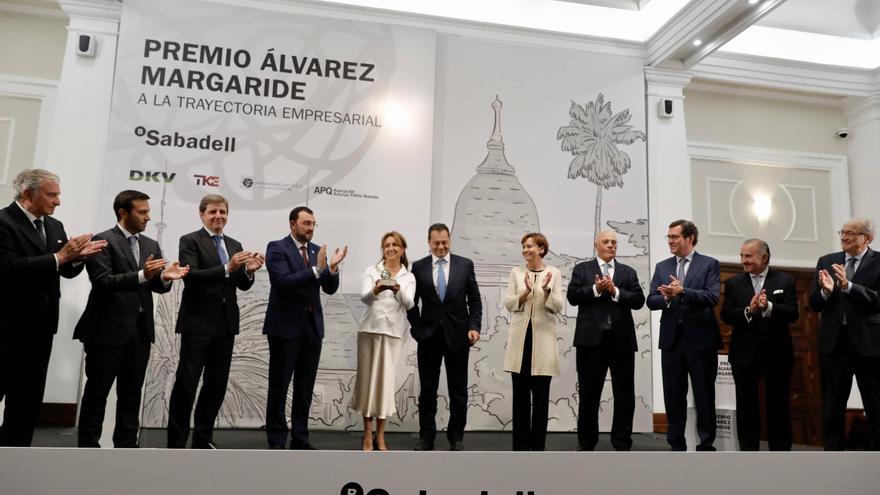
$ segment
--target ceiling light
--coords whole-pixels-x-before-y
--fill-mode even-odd
[[[759,3],[760,0],[748,0],[749,5],[754,5],[758,3]]]
[[[694,45],[692,46],[697,46],[697,47],[702,45],[702,43],[703,43],[701,39],[694,39],[692,43]]]

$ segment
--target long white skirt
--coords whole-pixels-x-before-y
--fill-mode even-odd
[[[362,416],[383,419],[396,414],[396,404],[394,399],[396,367],[402,339],[382,334],[359,332],[357,338],[357,373],[353,396],[350,407]]]

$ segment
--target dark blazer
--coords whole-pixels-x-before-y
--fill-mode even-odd
[[[208,231],[203,228],[179,238],[179,261],[182,266],[187,266],[191,269],[184,279],[184,287],[176,327],[176,333],[204,334],[222,336],[224,330],[230,335],[238,335],[240,326],[240,314],[237,302],[237,289],[247,290],[254,284],[254,278],[247,275],[245,267],[230,273],[228,277],[220,260],[214,241]],[[241,244],[231,237],[224,235],[223,240],[229,258],[243,250]]]
[[[110,229],[94,236],[95,240],[108,240],[107,247],[99,254],[91,257],[85,262],[92,286],[86,307],[75,328],[73,338],[78,339],[85,344],[93,343],[106,346],[123,346],[138,330],[139,309],[142,309],[148,339],[151,343],[155,341],[152,292],[165,293],[171,289],[171,284],[164,284],[159,275],[141,285],[138,280],[138,273],[146,259],[151,255],[156,259],[164,257],[157,242],[142,233],[138,234],[140,260],[136,262],[125,236],[117,225]]]
[[[26,331],[53,334],[57,332],[60,292],[60,277],[73,278],[83,270],[84,264],[66,263],[57,268],[54,255],[68,240],[61,222],[49,216],[43,217],[47,243],[43,242],[33,225],[15,202],[0,211],[0,277],[5,282],[0,285],[0,312],[4,320],[0,337],[6,332]]]
[[[467,334],[469,330],[481,331],[482,309],[482,302],[475,274],[473,262],[467,258],[451,254],[445,300],[441,302],[434,286],[432,271],[432,256],[430,255],[413,263],[411,271],[416,279],[415,306],[406,314],[411,325],[411,334],[418,341],[430,338],[438,331],[443,332],[449,350],[460,350],[469,347]]]
[[[290,235],[268,244],[266,252],[266,263],[271,285],[269,299],[262,334],[291,339],[303,336],[312,336],[312,328],[317,329],[317,337],[324,338],[324,325],[319,288],[327,294],[335,294],[339,285],[339,275],[331,273],[328,266],[316,279],[312,268],[306,266],[300,253]],[[311,266],[317,265],[317,254],[320,248],[310,241],[307,245]]]
[[[792,340],[788,325],[797,322],[799,315],[794,279],[788,274],[771,269],[767,273],[763,286],[768,299],[772,304],[772,312],[769,318],[764,318],[760,313],[750,316],[750,321],[746,319],[744,312],[755,294],[750,274],[743,272],[725,281],[725,290],[721,314],[722,320],[733,327],[730,346],[729,359],[732,365],[746,366],[754,362],[760,349],[773,356],[780,364],[791,363],[793,359]]]
[[[825,269],[833,276],[832,264],[845,264],[845,255],[843,251],[826,255],[818,259],[810,302],[810,306],[813,311],[822,313],[819,329],[819,354],[830,354],[837,340],[844,314],[846,315],[849,336],[860,355],[873,357],[880,356],[880,255],[869,248],[864,255],[852,280],[852,288],[848,294],[844,294],[836,285],[827,302],[821,295],[821,289],[818,283],[818,270]]]
[[[671,349],[680,338],[682,343],[695,350],[717,350],[723,344],[713,309],[720,297],[720,264],[716,259],[694,252],[683,283],[684,291],[670,302],[668,307],[663,295],[658,292],[658,286],[670,283],[670,276],[675,276],[677,271],[677,257],[673,256],[656,264],[646,305],[652,310],[662,310],[660,326],[659,346],[661,350]],[[678,331],[683,331],[683,335],[679,338]]]
[[[602,293],[598,298],[594,296],[593,287],[596,275],[602,276],[598,261],[596,259],[579,263],[574,268],[567,292],[567,298],[570,304],[578,308],[577,321],[574,338],[574,345],[593,347],[600,344],[604,330],[603,328],[609,315],[617,346],[621,350],[637,351],[638,348],[632,311],[640,309],[644,305],[645,297],[634,269],[615,260],[612,281],[619,291],[618,301],[613,301],[610,295]]]

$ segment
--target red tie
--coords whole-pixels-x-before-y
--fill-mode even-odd
[[[302,245],[300,249],[301,253],[305,266],[310,267],[310,265],[308,253],[306,245]]]

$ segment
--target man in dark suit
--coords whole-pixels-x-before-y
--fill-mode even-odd
[[[868,423],[867,450],[880,450],[880,255],[868,247],[874,236],[874,224],[869,220],[856,218],[848,221],[839,232],[842,251],[823,256],[818,261],[810,302],[811,310],[822,314],[819,329],[819,351],[822,391],[822,411],[823,439],[825,450],[844,450],[845,410],[855,375]]]
[[[598,441],[598,413],[602,391],[607,373],[610,367],[614,400],[614,409],[611,433],[611,442],[614,450],[625,451],[631,450],[633,417],[635,408],[634,385],[635,353],[638,348],[632,312],[644,306],[645,297],[634,269],[616,261],[617,237],[614,231],[602,231],[594,243],[598,258],[577,264],[573,270],[567,293],[568,302],[579,309],[574,339],[580,397],[578,412],[578,451],[593,451]]]
[[[792,450],[792,428],[790,416],[790,384],[793,361],[793,350],[789,324],[796,322],[799,316],[794,279],[789,275],[769,268],[770,250],[766,242],[759,239],[748,239],[742,245],[740,255],[743,272],[725,281],[725,288],[721,316],[724,321],[733,326],[729,356],[736,388],[736,425],[740,451],[759,451],[760,436],[759,381],[763,377],[766,392],[767,434],[770,450]]]
[[[0,435],[0,446],[30,446],[43,397],[49,360],[59,315],[60,277],[73,278],[83,270],[82,260],[99,252],[106,244],[102,241],[91,241],[91,234],[84,234],[68,240],[61,222],[51,217],[60,202],[59,177],[55,174],[39,168],[21,171],[14,180],[15,201],[0,211],[0,276],[5,283],[0,284],[0,312],[4,319],[0,333],[0,400],[5,399],[4,417]]]
[[[646,305],[652,310],[661,310],[659,348],[663,351],[661,361],[664,395],[668,423],[667,440],[672,450],[682,451],[687,449],[684,433],[687,415],[688,376],[692,384],[697,420],[698,450],[713,451],[716,432],[715,397],[715,382],[717,371],[717,351],[723,344],[713,310],[719,299],[720,291],[720,265],[716,259],[694,252],[699,237],[697,227],[689,220],[676,220],[670,224],[666,239],[673,256],[656,264]]]
[[[207,194],[199,203],[199,215],[204,227],[181,237],[179,245],[179,262],[190,270],[184,281],[184,288],[175,331],[181,334],[180,358],[169,403],[169,417],[167,435],[169,448],[185,448],[190,430],[190,420],[199,380],[202,375],[202,384],[195,410],[192,448],[216,448],[213,439],[213,427],[226,393],[235,337],[239,332],[240,318],[236,290],[249,290],[254,282],[254,272],[262,266],[263,258],[261,254],[244,251],[241,244],[223,233],[228,217],[228,202],[221,194]]]
[[[446,434],[452,451],[462,450],[463,431],[466,425],[468,358],[470,347],[479,341],[482,315],[482,303],[472,260],[450,253],[450,234],[447,225],[437,223],[428,228],[428,242],[432,254],[413,263],[412,272],[416,280],[415,306],[407,313],[412,335],[418,343],[417,351],[420,385],[419,406],[420,440],[415,450],[433,450],[436,431],[437,392],[439,384],[441,362],[445,360],[450,401],[450,417]]]
[[[291,409],[290,450],[312,450],[316,448],[310,443],[308,429],[309,411],[317,373],[324,334],[324,325],[320,294],[321,289],[327,294],[335,294],[339,285],[339,265],[347,254],[347,246],[342,250],[336,249],[328,264],[326,244],[320,247],[311,242],[316,224],[314,214],[308,207],[301,206],[293,209],[289,215],[290,235],[268,244],[266,255],[266,266],[269,273],[271,288],[263,329],[267,336],[270,352],[266,420],[268,445],[270,449],[283,449],[287,441],[288,431],[285,413],[285,405],[288,390],[293,377],[293,395]]]
[[[118,448],[137,448],[141,397],[151,344],[155,341],[152,292],[161,293],[170,291],[172,281],[184,277],[189,271],[175,262],[167,267],[158,243],[142,234],[150,218],[149,197],[143,192],[127,190],[116,195],[113,205],[118,224],[94,237],[107,241],[107,248],[87,261],[87,268],[92,285],[86,308],[75,328],[74,338],[83,342],[86,355],[85,371],[86,381],[79,411],[78,447],[99,447],[107,399],[112,385],[116,382],[117,406],[113,445]]]

